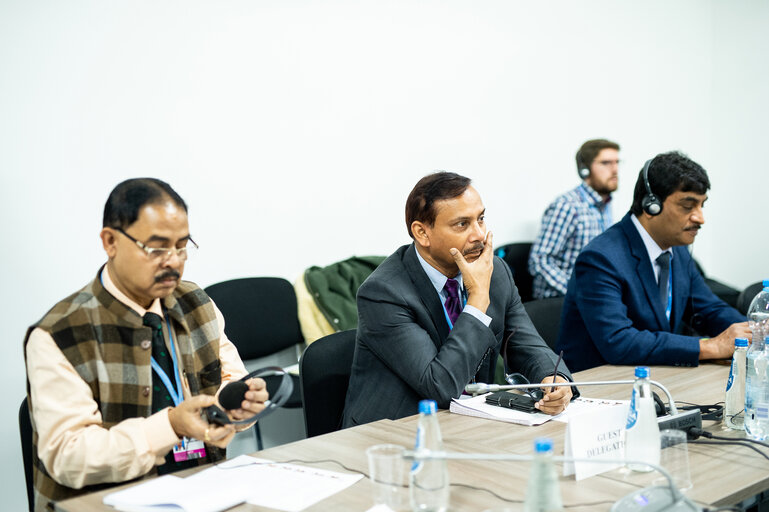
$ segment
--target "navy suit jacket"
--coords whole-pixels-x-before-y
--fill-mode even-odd
[[[553,372],[557,357],[541,338],[525,312],[507,264],[495,256],[490,289],[490,304],[486,313],[492,320],[489,328],[469,313],[461,313],[450,331],[438,294],[417,259],[415,246],[411,244],[400,248],[379,266],[360,287],[357,297],[358,323],[355,350],[342,426],[347,427],[386,418],[395,419],[416,414],[420,399],[435,399],[441,408],[447,408],[452,398],[460,396],[465,386],[476,375],[481,382],[492,382],[501,343],[505,334],[515,330],[508,344],[508,363],[513,370],[522,373],[533,382],[540,382]],[[570,371],[562,364],[558,373],[570,380]]]
[[[673,277],[671,321],[667,320],[650,259],[642,239],[628,213],[622,220],[597,237],[583,249],[578,258],[568,286],[562,313],[557,349],[564,349],[564,359],[574,372],[606,364],[625,365],[668,365],[697,366],[699,358],[699,337],[678,334],[686,324],[702,335],[717,336],[735,322],[744,322],[746,318],[713,294],[696,268],[687,248],[683,246],[673,247],[672,269]]]

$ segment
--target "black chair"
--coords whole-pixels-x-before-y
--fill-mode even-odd
[[[505,261],[511,269],[516,286],[523,302],[530,301],[533,297],[532,292],[533,278],[528,271],[528,264],[529,256],[533,244],[529,242],[519,242],[504,245],[495,249],[495,255],[499,257]]]
[[[524,307],[532,322],[540,335],[550,348],[554,350],[557,342],[561,320],[561,313],[564,301],[564,297],[553,297],[523,303]]]
[[[292,285],[286,279],[273,277],[254,277],[226,281],[206,287],[205,291],[213,300],[224,316],[226,334],[236,347],[242,359],[246,361],[270,356],[293,347],[296,352],[290,359],[295,363],[304,344],[298,319],[296,296]],[[292,376],[294,383],[293,393],[283,407],[290,408],[298,408],[302,406],[299,380],[298,376]],[[271,395],[278,389],[281,376],[266,377],[267,388]],[[259,451],[263,448],[260,429],[257,422],[255,433]]]
[[[34,512],[33,468],[32,451],[33,447],[32,438],[32,428],[28,403],[26,396],[19,407],[19,426],[22,454],[25,476],[28,500],[29,511]]]
[[[749,286],[740,293],[737,299],[735,308],[744,315],[746,315],[748,311],[750,304],[755,297],[762,289],[763,282],[762,281],[753,284]]]
[[[324,337],[309,345],[300,359],[300,370],[303,407],[307,437],[311,437],[340,430],[351,370],[355,345],[356,329],[338,332]]]
[[[719,281],[706,276],[703,269],[697,260],[693,259],[695,266],[704,279],[706,284],[715,295],[731,306],[736,308],[738,299],[740,294],[740,291]]]

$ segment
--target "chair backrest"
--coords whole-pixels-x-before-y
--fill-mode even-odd
[[[737,299],[736,308],[739,311],[744,315],[746,315],[751,302],[755,297],[762,289],[762,280],[749,286],[740,293]]]
[[[226,281],[206,287],[205,291],[213,300],[224,316],[225,322],[225,333],[237,348],[243,360],[250,360],[270,355],[303,342],[297,312],[297,302],[293,286],[286,279],[273,277],[254,277]]]
[[[335,431],[340,429],[352,365],[355,346],[356,330],[348,330],[331,334],[313,342],[305,351],[300,360],[300,380],[307,437],[311,437]]]
[[[30,512],[34,512],[33,468],[32,451],[33,447],[32,438],[32,428],[28,403],[26,396],[19,407],[19,426],[21,446],[25,476],[29,509]]]
[[[560,328],[561,318],[561,313],[564,301],[564,297],[553,297],[524,303],[524,307],[529,317],[540,335],[550,348],[554,350],[557,340]]]
[[[495,254],[504,260],[511,269],[516,286],[523,302],[531,300],[532,296],[533,277],[528,273],[528,264],[529,256],[533,244],[529,242],[519,242],[504,245],[495,249]]]

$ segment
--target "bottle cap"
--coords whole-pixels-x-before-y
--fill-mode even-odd
[[[747,347],[748,345],[748,340],[745,338],[735,338],[735,347]]]
[[[535,453],[544,453],[551,452],[553,448],[553,442],[551,438],[542,437],[540,438],[536,438],[534,442]]]
[[[648,378],[650,375],[650,368],[647,366],[637,366],[635,369],[635,377],[638,378]]]
[[[764,279],[762,283],[762,287],[765,288],[769,287],[769,279]]]
[[[437,410],[437,403],[433,400],[423,400],[419,402],[419,414],[435,414]]]

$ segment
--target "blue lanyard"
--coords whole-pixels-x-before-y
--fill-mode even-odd
[[[172,331],[168,315],[164,313],[166,320],[169,334],[173,366],[174,373],[176,384],[176,392],[168,376],[159,365],[155,359],[151,355],[151,365],[167,389],[175,405],[178,406],[183,400],[183,393],[179,377],[177,359],[176,357]],[[100,272],[99,279],[103,287],[103,278]]]
[[[669,322],[670,318],[672,309],[672,260],[671,265],[669,269],[668,278],[667,297],[666,312],[666,316]]]
[[[163,315],[166,317],[167,325],[170,341],[174,375],[176,383],[176,391],[169,377],[159,365],[155,359],[151,355],[151,365],[153,369],[164,384],[168,391],[175,405],[178,406],[183,400],[183,393],[178,371],[178,367],[172,331],[168,315]]]
[[[439,296],[446,320],[449,326],[449,330],[453,330],[453,325],[447,312],[444,300]],[[462,302],[462,310],[465,306],[467,301],[464,291],[464,286],[460,294]]]

